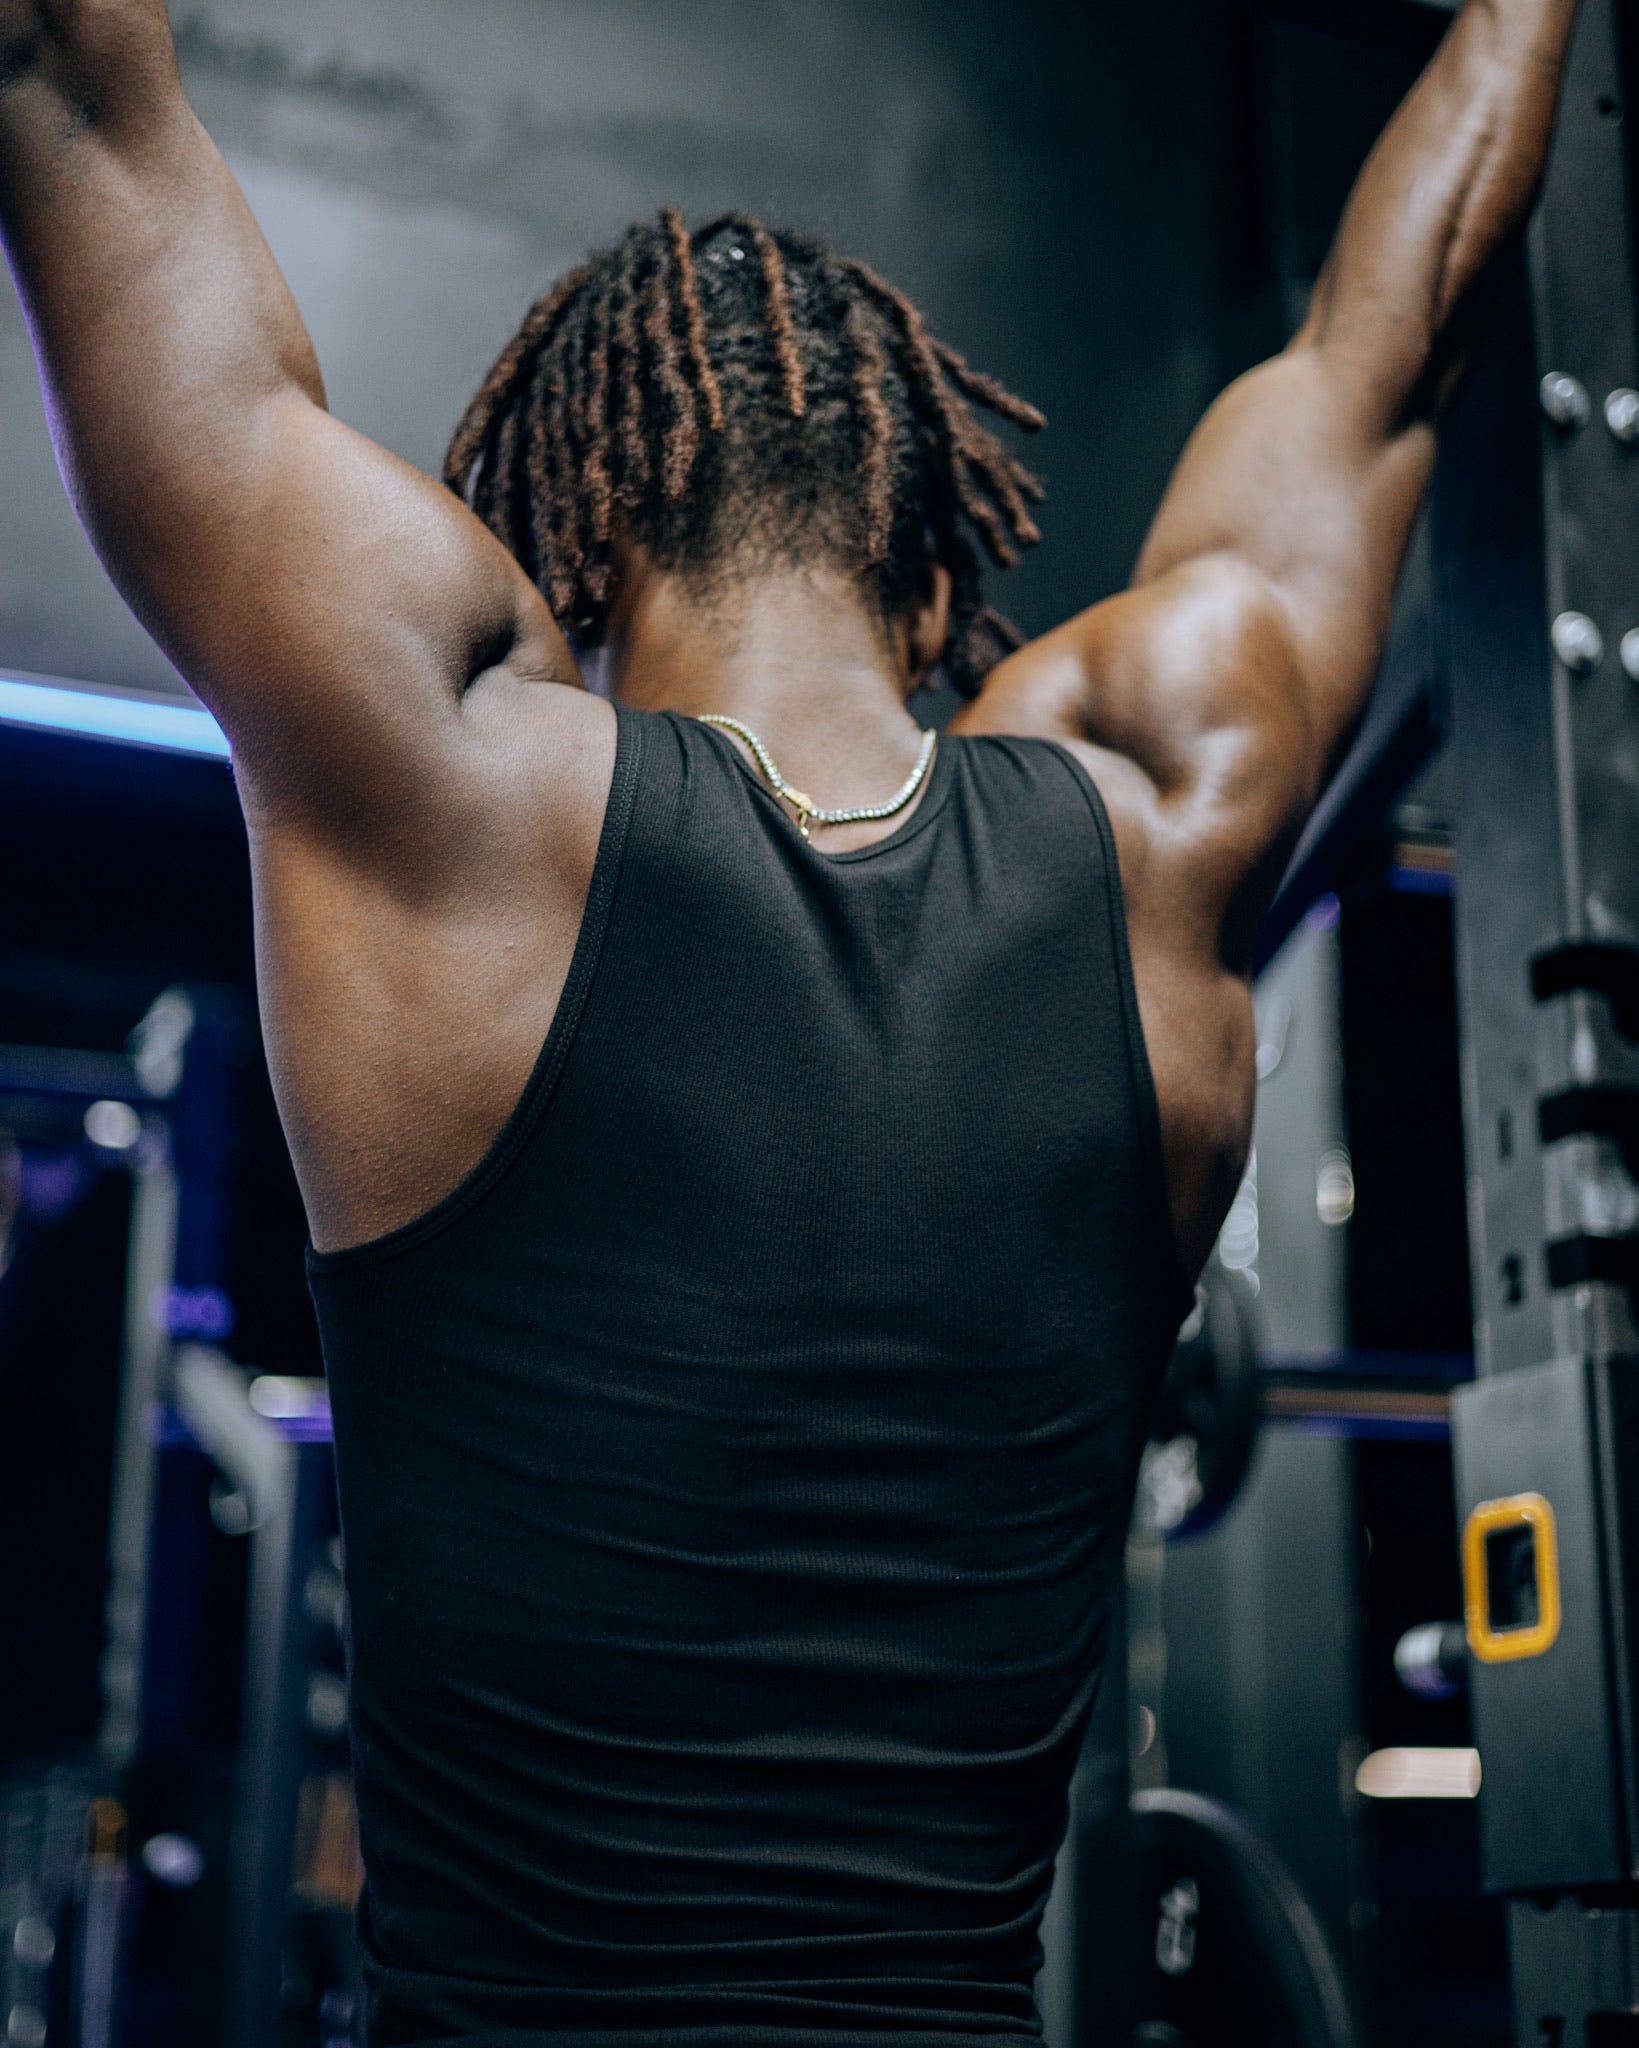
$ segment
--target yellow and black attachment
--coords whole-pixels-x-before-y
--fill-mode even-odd
[[[1467,1641],[1474,1657],[1489,1665],[1544,1655],[1559,1637],[1562,1615],[1557,1529],[1553,1507],[1541,1493],[1529,1492],[1480,1503],[1468,1516],[1463,1535],[1463,1571]]]

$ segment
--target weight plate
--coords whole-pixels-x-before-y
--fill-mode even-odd
[[[1250,1290],[1243,1276],[1212,1263],[1201,1278],[1197,1312],[1185,1325],[1158,1392],[1135,1505],[1134,1533],[1171,1539],[1194,1535],[1217,1522],[1235,1499],[1251,1464],[1261,1413],[1259,1346]]]
[[[1276,1852],[1239,1814],[1221,1803],[1192,1793],[1166,1790],[1141,1793],[1131,1802],[1133,1847],[1140,1878],[1146,1948],[1138,2041],[1152,2048],[1360,2048],[1341,1969],[1311,1904]]]

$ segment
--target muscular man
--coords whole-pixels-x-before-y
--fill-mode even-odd
[[[352,1598],[354,1742],[368,1876],[363,1915],[377,2044],[940,2043],[1031,2039],[1036,1930],[1105,1643],[1147,1392],[1243,1165],[1254,1088],[1248,950],[1284,856],[1367,692],[1436,430],[1500,247],[1524,216],[1543,163],[1574,0],[1472,0],[1366,167],[1302,332],[1218,402],[1185,453],[1128,590],[1004,658],[977,567],[1033,539],[1034,482],[976,415],[1035,416],[931,335],[912,306],[857,262],[736,215],[690,234],[672,212],[573,273],[529,316],[457,435],[445,490],[331,420],[306,335],[246,206],[179,89],[163,0],[0,0],[0,223],[33,329],[67,483],[113,578],[231,736],[253,851],[266,1040],[316,1244],[311,1270],[331,1374]],[[907,703],[941,662],[969,698],[930,760]],[[582,690],[567,636],[608,649],[614,703]]]

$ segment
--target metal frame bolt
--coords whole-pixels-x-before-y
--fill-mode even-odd
[[[1604,655],[1603,636],[1594,621],[1581,611],[1566,611],[1557,616],[1551,625],[1551,640],[1554,653],[1562,665],[1573,674],[1584,675],[1599,667]]]
[[[1540,380],[1539,397],[1543,412],[1553,425],[1568,432],[1578,430],[1586,424],[1591,415],[1591,403],[1587,390],[1579,380],[1568,373],[1550,372]]]
[[[1611,434],[1620,442],[1628,446],[1639,445],[1639,391],[1621,386],[1610,393],[1604,402],[1604,417]]]

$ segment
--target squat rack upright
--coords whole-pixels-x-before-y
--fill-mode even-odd
[[[1453,1401],[1453,1443],[1475,1735],[1484,1771],[1479,1813],[1484,1883],[1508,1902],[1516,2048],[1609,2048],[1639,2040],[1639,1332],[1639,387],[1630,94],[1639,77],[1639,18],[1625,0],[1586,0],[1567,72],[1556,151],[1525,249],[1443,440],[1430,515],[1410,569],[1382,691],[1300,851],[1264,937],[1270,954],[1417,766],[1448,737],[1454,766],[1458,973],[1477,1380]],[[1409,17],[1401,0],[1377,8],[1285,7],[1331,26],[1396,35]]]

